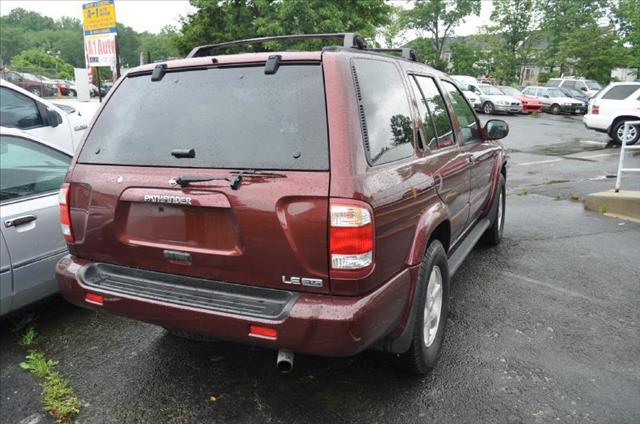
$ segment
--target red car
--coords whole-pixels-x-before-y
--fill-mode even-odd
[[[543,111],[543,105],[541,101],[537,99],[525,96],[522,92],[513,87],[509,86],[498,86],[499,89],[506,94],[514,97],[522,102],[522,113],[533,113],[531,112],[542,113]]]
[[[178,335],[201,335],[278,349],[278,369],[291,371],[294,352],[331,356],[350,356],[372,347],[392,354],[391,359],[410,370],[423,374],[435,366],[443,342],[451,277],[479,239],[495,246],[504,232],[506,154],[498,141],[509,133],[505,121],[489,120],[484,127],[450,77],[417,61],[410,49],[397,49],[402,58],[366,46],[359,34],[325,34],[248,40],[195,48],[186,59],[133,68],[110,90],[73,161],[60,194],[61,224],[71,254],[58,261],[56,273],[63,296],[74,304],[157,324]],[[326,47],[322,51],[215,55],[217,48],[268,41],[328,38],[342,38],[342,46]]]

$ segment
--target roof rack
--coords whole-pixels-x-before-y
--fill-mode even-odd
[[[323,34],[305,34],[263,37],[231,41],[222,43],[198,46],[192,49],[190,53],[186,56],[188,58],[210,56],[213,51],[236,46],[260,44],[275,41],[304,41],[313,40],[342,39],[343,43],[342,47],[375,52],[396,52],[401,53],[402,57],[409,60],[417,61],[415,50],[407,48],[389,49],[367,48],[365,40],[360,34],[354,33],[325,33]]]

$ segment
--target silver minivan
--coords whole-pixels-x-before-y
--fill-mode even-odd
[[[9,128],[0,128],[0,315],[4,315],[57,292],[58,288],[54,273],[57,261],[68,252],[60,227],[58,194],[71,160],[71,154],[20,130]]]

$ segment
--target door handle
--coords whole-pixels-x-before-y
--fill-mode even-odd
[[[467,159],[467,163],[468,161],[471,165],[472,164],[476,162],[476,160],[474,156],[469,156]]]
[[[4,221],[4,224],[6,228],[14,227],[18,226],[23,225],[36,220],[38,216],[32,215],[24,215],[26,216],[15,217],[17,218],[9,219]]]

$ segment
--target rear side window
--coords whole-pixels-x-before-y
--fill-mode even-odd
[[[63,182],[71,159],[70,157],[45,145],[19,137],[4,135],[0,137],[0,202],[57,190]]]
[[[475,115],[462,95],[457,88],[453,84],[446,81],[442,81],[443,87],[447,91],[458,121],[464,143],[470,143],[480,141],[482,140],[479,125]]]
[[[34,100],[22,94],[8,88],[0,87],[0,126],[14,128],[26,129],[43,126],[41,115]]]
[[[551,79],[547,82],[547,86],[553,87],[557,87],[559,86],[561,81],[558,79]]]
[[[438,148],[446,147],[454,144],[455,140],[450,119],[447,111],[443,97],[432,78],[423,76],[416,76],[416,80],[426,101],[432,116],[433,122],[438,138]]]
[[[417,84],[413,75],[410,79],[414,90],[418,105],[418,108],[425,133],[425,141],[428,148],[432,150],[437,148],[437,137],[434,126],[430,111],[429,110],[426,101],[421,93],[420,89]]]
[[[159,81],[152,82],[149,74],[126,78],[116,90],[94,125],[79,156],[80,163],[152,166],[248,169],[328,170],[328,146],[326,112],[322,70],[320,65],[291,65],[283,64],[274,75],[265,75],[264,66],[202,69],[168,73]],[[195,149],[195,158],[174,158],[171,153],[174,149]]]
[[[403,83],[401,74],[393,63],[366,59],[354,59],[352,63],[359,104],[364,142],[370,164],[374,165],[386,163],[411,156],[414,152],[413,128],[408,99]]]
[[[618,85],[610,88],[602,97],[602,99],[621,100],[625,99],[633,94],[634,92],[640,88],[640,85]]]
[[[576,87],[576,81],[568,80],[566,80],[562,85],[562,87],[568,88],[572,88],[571,89]]]

